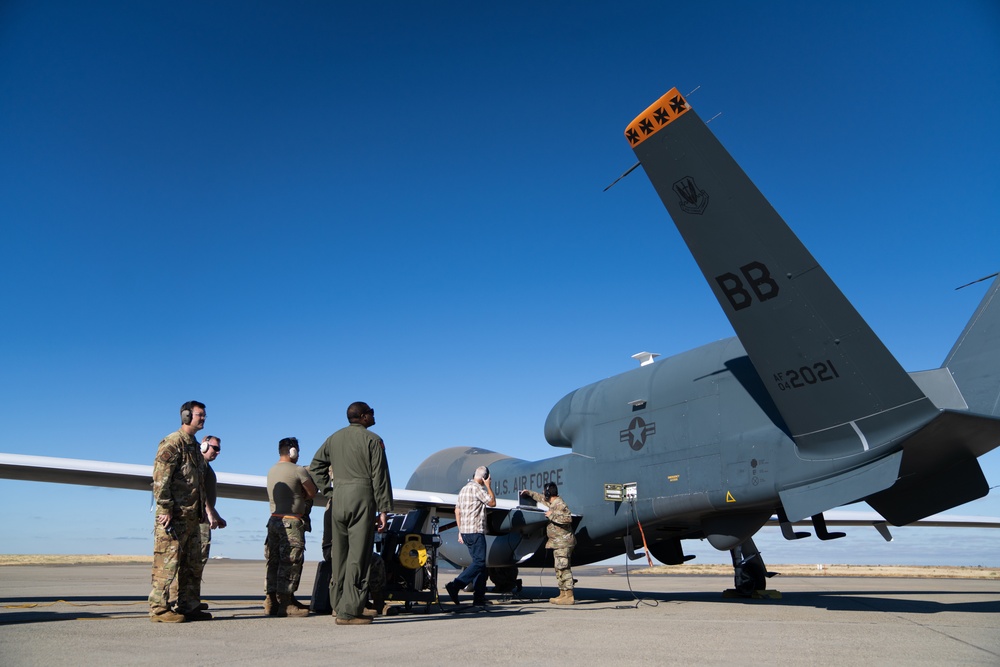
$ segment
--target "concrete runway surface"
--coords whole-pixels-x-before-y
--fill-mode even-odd
[[[371,626],[336,626],[331,617],[279,618],[262,616],[263,562],[218,560],[206,567],[203,596],[215,617],[212,621],[178,624],[152,624],[148,619],[149,565],[0,566],[0,665],[242,665],[260,664],[443,665],[474,663],[536,665],[644,665],[669,663],[687,665],[777,664],[782,665],[908,664],[913,665],[1000,665],[1000,582],[979,580],[775,577],[769,585],[783,594],[779,600],[729,599],[721,593],[733,584],[729,576],[643,575],[607,574],[606,568],[577,568],[576,606],[559,608],[543,600],[556,594],[552,570],[522,569],[523,595],[544,601],[518,600],[490,606],[486,612],[455,613],[442,587],[455,573],[440,571],[442,603],[428,612],[377,618]],[[308,562],[300,591],[300,600],[310,597],[317,563]]]

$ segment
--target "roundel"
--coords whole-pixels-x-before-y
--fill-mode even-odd
[[[632,449],[636,451],[641,450],[646,443],[648,437],[656,433],[655,421],[647,424],[641,417],[636,416],[632,418],[627,429],[620,430],[620,442],[627,442]]]

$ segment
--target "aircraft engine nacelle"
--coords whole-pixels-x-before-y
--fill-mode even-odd
[[[532,557],[543,545],[547,538],[542,530],[533,535],[527,535],[520,532],[513,531],[502,535],[486,535],[487,549],[486,566],[492,568],[502,568],[516,566]],[[442,544],[439,550],[439,556],[455,567],[464,568],[471,564],[471,560],[468,549],[465,545],[458,542],[457,530],[441,532]]]
[[[407,489],[431,490],[443,493],[457,493],[474,475],[476,468],[483,466],[491,467],[491,476],[496,477],[496,471],[492,469],[497,462],[520,463],[524,461],[486,449],[473,447],[452,447],[435,453],[423,461],[414,472],[407,483]]]

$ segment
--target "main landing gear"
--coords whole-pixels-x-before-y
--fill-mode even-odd
[[[780,592],[766,590],[767,579],[775,575],[775,573],[768,572],[761,556],[752,539],[748,538],[744,543],[730,550],[734,569],[734,577],[735,589],[726,591],[725,595],[752,598],[780,598]]]

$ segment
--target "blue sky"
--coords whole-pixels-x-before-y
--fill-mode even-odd
[[[0,404],[5,426],[0,451],[150,464],[158,441],[177,427],[178,405],[193,398],[208,404],[207,432],[223,437],[218,471],[265,475],[282,436],[297,435],[308,454],[343,423],[346,404],[363,399],[375,407],[397,487],[431,452],[471,444],[531,460],[552,456],[541,430],[550,407],[571,390],[635,366],[629,355],[646,349],[670,356],[733,332],[644,174],[637,171],[606,193],[601,190],[636,161],[623,134],[627,124],[668,89],[677,86],[709,125],[908,370],[938,367],[986,288],[952,289],[1000,269],[997,256],[1000,155],[1000,7],[993,1],[867,3],[717,2],[704,7],[661,3],[439,3],[78,2],[10,1],[0,5],[0,211],[4,240]],[[0,480],[2,551],[13,553],[149,553],[152,544],[148,494]],[[886,550],[874,534],[820,547],[774,542],[768,562],[944,562],[997,565],[1000,536],[952,532],[939,539],[908,529]],[[266,507],[222,500],[229,528],[215,534],[214,554],[260,558]],[[995,494],[955,512],[1000,516]],[[981,459],[991,485],[1000,484],[1000,453]],[[703,545],[688,548],[702,560],[729,558]]]

